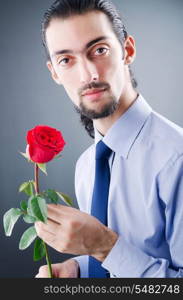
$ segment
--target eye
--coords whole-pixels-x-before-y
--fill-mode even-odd
[[[64,58],[62,59],[58,62],[60,66],[61,65],[64,66],[68,64],[70,59],[68,58]]]
[[[98,47],[94,53],[94,55],[95,55],[99,56],[107,53],[108,51],[108,49],[103,47],[100,47],[99,49]]]

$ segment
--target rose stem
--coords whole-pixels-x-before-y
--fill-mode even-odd
[[[48,251],[46,243],[42,240],[45,250],[46,255],[46,259],[48,267],[48,270],[49,278],[53,278],[52,270],[51,265],[50,259],[48,253]],[[39,176],[38,178],[39,172],[39,168],[37,164],[35,163],[35,188],[36,194],[39,194]]]

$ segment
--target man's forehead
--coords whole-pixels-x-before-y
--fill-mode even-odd
[[[101,36],[87,42],[87,44],[82,47],[81,50],[78,50],[73,47],[70,49],[62,49],[53,51],[50,56],[53,58],[54,57],[58,55],[65,54],[77,54],[81,53],[85,51],[89,48],[97,43],[107,41],[105,40],[110,40],[110,38],[106,36]]]
[[[78,15],[70,17],[65,19],[57,18],[51,21],[49,26],[46,32],[46,38],[49,50],[59,51],[61,48],[64,49],[75,50],[73,49],[84,48],[91,41],[96,39],[100,37],[105,37],[112,38],[114,35],[110,22],[105,14],[100,12],[92,12],[82,15]]]

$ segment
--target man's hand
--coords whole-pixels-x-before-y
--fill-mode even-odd
[[[54,278],[78,278],[79,274],[79,266],[77,261],[73,259],[69,259],[62,263],[54,264],[52,264],[52,270]],[[46,265],[39,267],[39,273],[34,277],[39,278],[48,278],[48,266]]]
[[[46,224],[41,222],[36,222],[35,226],[38,236],[42,239],[49,245],[55,249],[60,252],[65,253],[76,255],[90,255],[94,257],[100,261],[103,261],[110,251],[114,245],[117,240],[117,234],[107,227],[105,226],[94,217],[86,213],[82,212],[77,209],[61,205],[49,204],[48,207],[48,219]]]

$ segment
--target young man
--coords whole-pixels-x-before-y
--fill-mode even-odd
[[[88,133],[95,138],[95,143],[84,152],[79,159],[76,166],[75,183],[76,194],[80,210],[60,205],[48,205],[48,215],[49,219],[47,224],[36,222],[36,229],[39,236],[48,244],[59,252],[80,255],[61,263],[52,266],[55,277],[103,277],[90,273],[89,269],[92,258],[99,264],[94,267],[97,275],[97,268],[105,269],[109,277],[183,277],[183,229],[183,130],[179,127],[153,111],[136,89],[136,84],[129,66],[135,59],[135,42],[132,36],[128,35],[122,22],[116,10],[110,2],[105,0],[61,0],[55,2],[51,8],[46,12],[43,23],[43,40],[48,56],[47,65],[56,84],[63,85],[74,104]],[[96,191],[97,171],[95,167],[95,153],[100,140],[110,152],[107,161],[110,176],[110,186],[98,193],[97,200],[100,206],[106,194],[108,199],[107,212],[102,207],[103,219],[93,211],[94,195]],[[42,266],[36,277],[47,277],[47,266]],[[103,178],[107,172],[107,168],[103,172]]]

